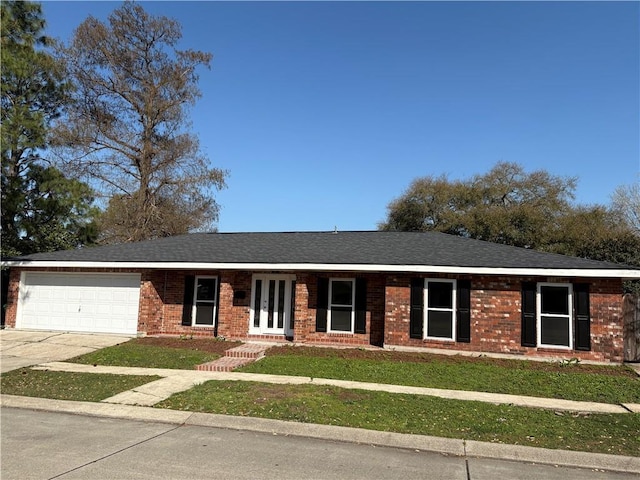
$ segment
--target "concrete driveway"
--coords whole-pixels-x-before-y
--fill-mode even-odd
[[[62,361],[103,348],[125,342],[133,337],[122,335],[98,334],[88,334],[46,331],[36,331],[8,330],[0,330],[0,371],[3,373],[20,368],[55,361]]]

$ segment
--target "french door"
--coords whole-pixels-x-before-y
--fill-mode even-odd
[[[293,330],[295,279],[294,275],[257,274],[253,276],[251,312],[250,319],[250,334],[262,334],[292,336]]]

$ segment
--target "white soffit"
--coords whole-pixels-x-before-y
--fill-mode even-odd
[[[305,271],[373,272],[402,273],[441,273],[487,275],[536,276],[549,276],[605,278],[640,279],[640,270],[626,269],[575,269],[476,267],[425,265],[389,265],[367,264],[325,264],[303,263],[199,263],[165,262],[73,262],[48,261],[4,261],[3,266],[26,268],[55,268],[76,269],[80,268],[93,269],[101,268],[169,270],[216,270]]]

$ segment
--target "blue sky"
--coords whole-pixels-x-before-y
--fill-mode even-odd
[[[447,174],[453,180],[487,172],[497,161],[519,162],[528,170],[545,169],[555,175],[579,177],[575,200],[580,204],[607,203],[615,187],[640,180],[640,2],[173,2],[139,2],[151,13],[175,18],[183,25],[182,47],[213,52],[212,70],[200,70],[202,97],[192,112],[193,129],[199,136],[203,150],[214,166],[229,170],[228,187],[215,196],[221,206],[219,231],[357,230],[371,230],[385,218],[387,204],[402,193],[416,176]],[[120,2],[46,2],[42,3],[49,35],[66,41],[89,14],[103,20]]]

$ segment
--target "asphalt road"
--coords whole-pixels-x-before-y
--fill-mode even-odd
[[[18,479],[220,479],[435,479],[478,480],[543,478],[549,480],[610,480],[637,479],[633,474],[606,473],[601,471],[527,464],[507,461],[447,456],[441,454],[260,433],[198,426],[183,426],[8,408],[1,409],[1,459],[0,475],[3,480]]]

